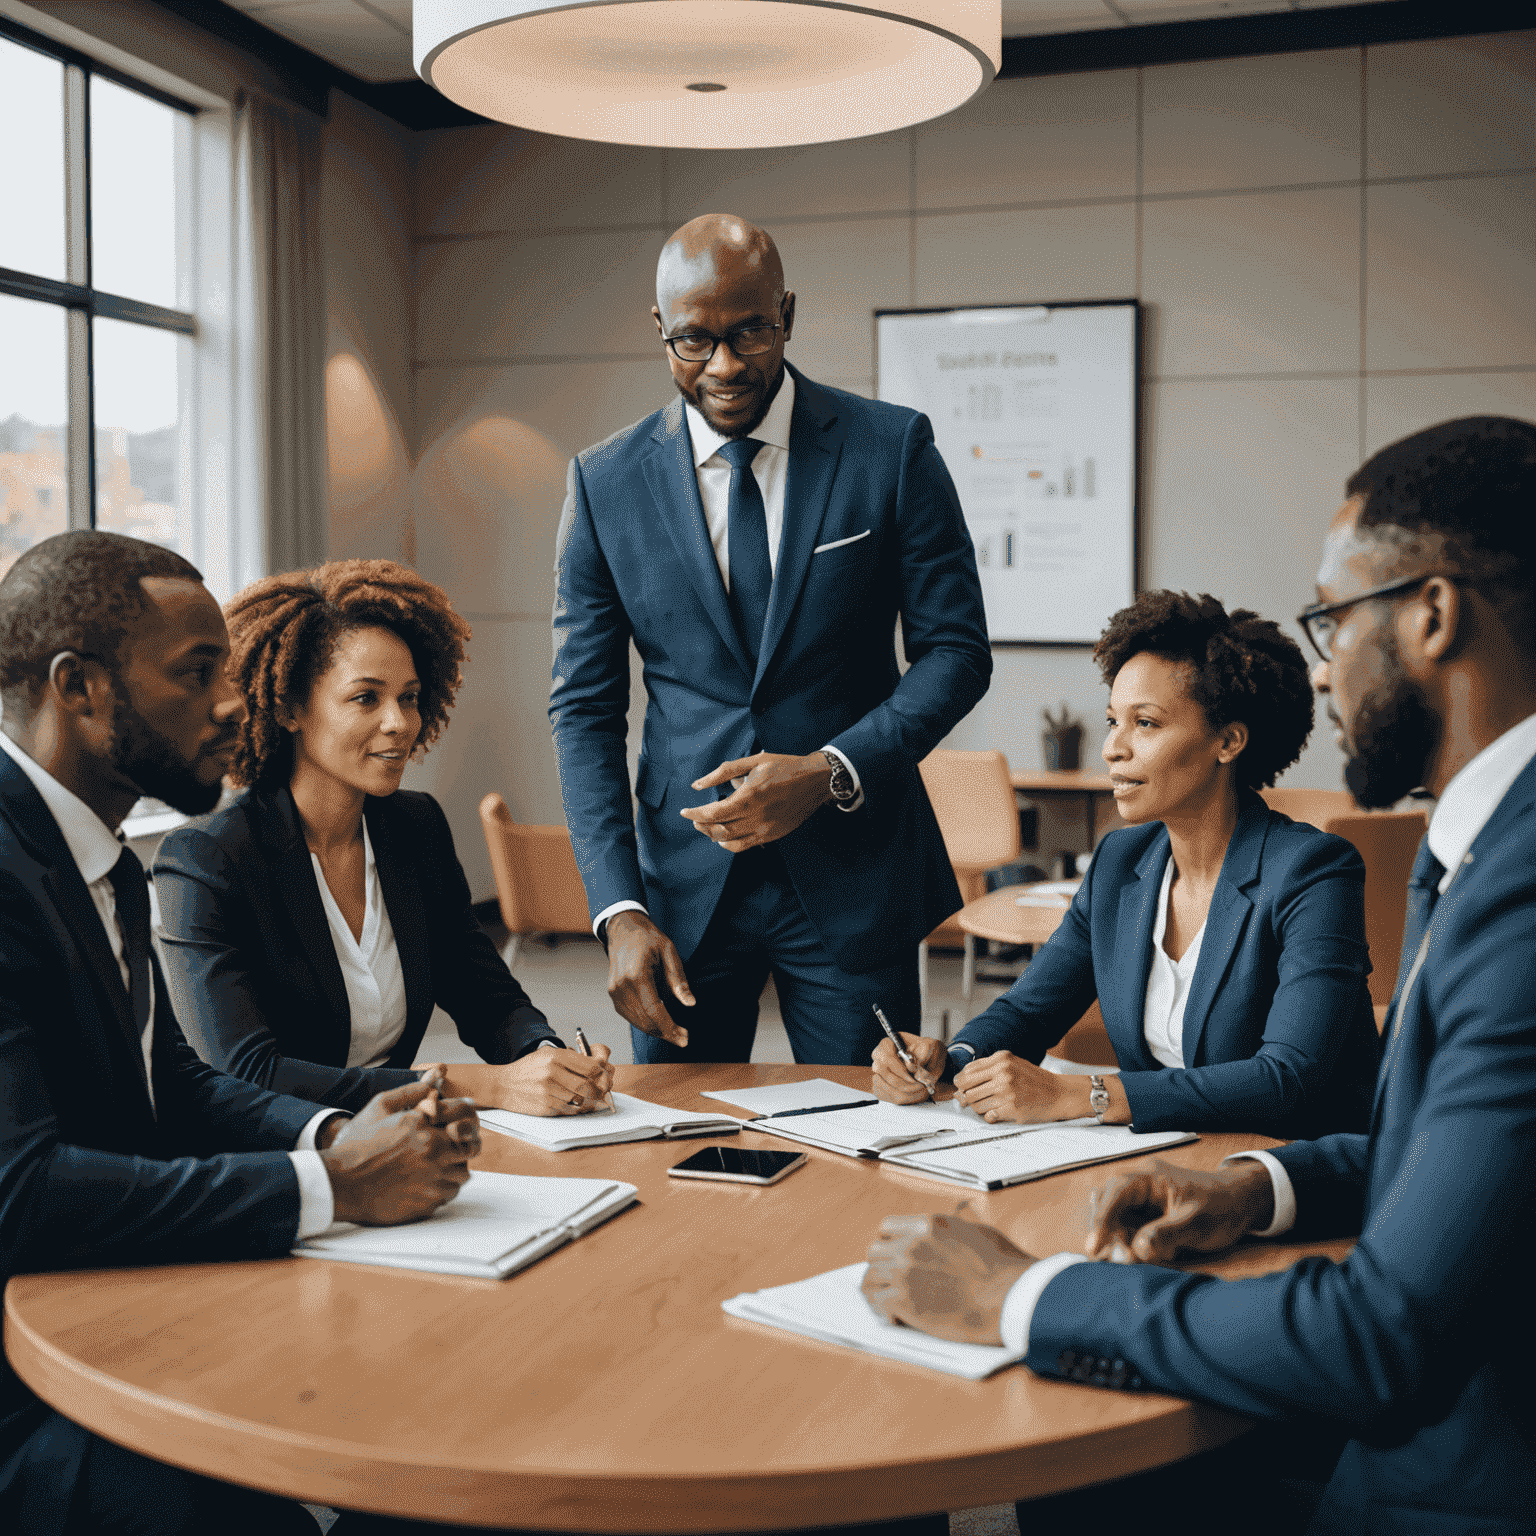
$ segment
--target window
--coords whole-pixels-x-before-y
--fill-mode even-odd
[[[102,527],[192,553],[189,426],[193,342],[199,332],[193,309],[192,131],[196,109],[122,78],[43,38],[0,23],[0,271],[0,575],[33,543],[70,527]]]

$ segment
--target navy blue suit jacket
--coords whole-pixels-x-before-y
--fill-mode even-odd
[[[593,915],[622,899],[640,901],[686,959],[698,944],[719,897],[732,858],[678,814],[714,796],[689,789],[692,780],[757,749],[800,755],[833,744],[857,767],[866,801],[855,813],[827,805],[777,844],[799,896],[834,960],[848,972],[868,971],[892,963],[960,905],[958,888],[916,766],[985,692],[992,663],[972,545],[926,417],[817,385],[793,370],[796,385],[782,538],[758,662],[751,666],[736,633],[701,505],[682,399],[576,457],[557,542],[554,673],[550,709],[566,814]],[[631,639],[641,657],[648,700],[637,776],[638,832],[632,811],[625,747]],[[893,640],[899,614],[909,671],[900,673]]]
[[[1352,1436],[1329,1486],[1314,1531],[1333,1533],[1508,1533],[1531,1531],[1536,1499],[1536,1417],[1530,1385],[1536,1365],[1531,1256],[1536,1204],[1536,767],[1533,761],[1506,794],[1433,914],[1428,957],[1401,1017],[1390,1017],[1369,1133],[1336,1135],[1278,1150],[1298,1197],[1295,1238],[1360,1234],[1344,1263],[1311,1258],[1273,1276],[1229,1282],[1148,1266],[1077,1264],[1049,1283],[1033,1316],[1028,1364],[1045,1374],[1082,1374],[1100,1359],[1122,1359],[1150,1386],[1259,1416],[1332,1421]]]
[[[0,753],[0,1208],[0,1284],[19,1272],[285,1255],[297,1230],[301,1199],[289,1151],[320,1106],[258,1089],[202,1064],[183,1038],[156,965],[153,1109],[128,996],[95,906],[56,823],[26,775]],[[5,1463],[48,1413],[5,1363],[0,1365],[0,1507],[5,1499]],[[28,1515],[62,1527],[87,1436],[83,1429],[52,1448],[58,1468],[58,1508]]]
[[[185,1028],[201,1055],[220,1069],[267,1088],[357,1112],[376,1094],[417,1080],[410,1068],[436,1005],[454,1017],[461,1037],[487,1062],[508,1063],[555,1036],[478,925],[447,821],[431,795],[406,791],[366,800],[364,814],[402,969],[407,1001],[406,1027],[383,1067],[348,1068],[352,1023],[346,989],[307,844],[290,791],[285,787],[247,790],[228,806],[167,835],[153,864],[168,985]]]
[[[1269,809],[1257,795],[1246,796],[1217,881],[1184,1014],[1182,1069],[1165,1067],[1149,1052],[1142,1027],[1160,885],[1171,843],[1161,822],[1112,832],[1103,839],[1065,919],[1013,987],[956,1035],[983,1057],[1004,1048],[1037,1064],[1097,998],[1116,1056],[1136,1129],[1250,1130],[1285,1138],[1365,1128],[1378,1058],[1378,1037],[1366,981],[1370,971],[1364,929],[1362,860],[1352,844]]]

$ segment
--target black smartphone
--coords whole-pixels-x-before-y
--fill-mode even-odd
[[[760,1151],[733,1147],[713,1146],[701,1149],[668,1170],[671,1177],[727,1181],[763,1185],[775,1183],[806,1162],[806,1154],[780,1151]]]

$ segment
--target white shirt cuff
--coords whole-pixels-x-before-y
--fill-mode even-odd
[[[1249,1159],[1259,1161],[1269,1173],[1272,1185],[1274,1213],[1270,1224],[1262,1229],[1253,1229],[1251,1235],[1259,1237],[1272,1237],[1286,1233],[1294,1227],[1297,1215],[1294,1188],[1282,1163],[1267,1152],[1255,1150],[1232,1154],[1223,1160],[1222,1167],[1236,1160]]]
[[[334,1221],[334,1200],[328,1174],[321,1156],[315,1150],[296,1150],[289,1153],[298,1180],[300,1196],[300,1209],[298,1227],[294,1237],[297,1242],[326,1230]]]
[[[624,900],[612,904],[601,911],[594,920],[592,925],[594,936],[601,939],[603,925],[613,916],[622,911],[637,911],[648,916],[647,910],[641,903],[631,900]]]
[[[838,749],[829,745],[822,748],[822,752],[832,755],[847,769],[854,782],[857,793],[853,799],[846,803],[836,802],[839,810],[849,812],[856,810],[862,806],[864,799],[860,777],[853,763]]]
[[[1005,1297],[1000,1318],[999,1329],[1005,1348],[1018,1353],[1027,1352],[1033,1313],[1046,1286],[1069,1266],[1090,1261],[1083,1255],[1063,1252],[1035,1262],[1018,1279]]]

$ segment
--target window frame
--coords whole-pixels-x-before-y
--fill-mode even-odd
[[[202,331],[195,309],[170,308],[99,289],[92,282],[90,79],[97,76],[186,115],[186,140],[178,146],[178,246],[184,264],[183,281],[195,289],[190,237],[196,221],[194,159],[196,130],[204,109],[0,15],[0,38],[60,62],[63,67],[63,138],[65,189],[65,280],[0,266],[0,293],[65,309],[67,414],[66,441],[67,528],[78,529],[97,526],[97,483],[93,321],[98,318],[117,320],[198,340]],[[188,463],[187,445],[195,408],[184,377],[178,411],[182,464]],[[194,486],[179,485],[178,497],[195,506]],[[195,559],[197,552],[183,549],[182,554]]]

